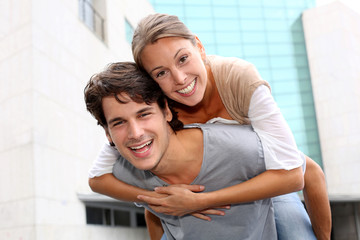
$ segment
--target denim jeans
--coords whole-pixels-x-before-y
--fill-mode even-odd
[[[274,207],[275,219],[277,232],[278,236],[278,240],[316,240],[309,217],[297,193],[291,193],[272,198]],[[165,233],[160,240],[167,240]]]
[[[274,207],[276,227],[278,235],[278,240],[289,240],[287,239],[296,240],[304,240],[302,239],[311,240],[316,240],[309,217],[302,202],[301,201],[297,193],[291,193],[272,198]]]

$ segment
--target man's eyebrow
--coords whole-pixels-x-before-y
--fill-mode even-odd
[[[108,125],[109,125],[115,122],[124,120],[124,119],[120,117],[116,117],[114,118],[110,120],[109,119]]]
[[[152,110],[154,108],[151,106],[147,106],[137,111],[136,114],[140,114],[145,112],[148,111]],[[125,120],[121,117],[116,117],[114,118],[110,120],[109,119],[108,125],[109,125],[115,122],[120,121],[121,121]]]
[[[145,107],[136,112],[136,114],[141,114],[142,113],[153,109],[154,108],[150,106],[146,106],[148,107]]]

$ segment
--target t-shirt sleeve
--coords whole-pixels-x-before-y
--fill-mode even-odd
[[[112,173],[113,171],[113,166],[120,155],[118,151],[107,143],[105,143],[97,158],[95,160],[88,174],[90,179],[91,178],[98,177],[108,173]]]
[[[299,152],[293,135],[278,106],[272,96],[269,89],[263,85],[260,85],[254,92],[251,98],[248,115],[255,132],[259,135],[263,145],[266,169],[283,169],[290,170],[298,167],[304,164],[303,158]]]

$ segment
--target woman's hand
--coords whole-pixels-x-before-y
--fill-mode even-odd
[[[190,185],[180,184],[178,185],[173,185],[166,187],[159,187],[155,188],[155,192],[159,194],[166,195],[168,196],[164,197],[154,197],[142,195],[138,195],[138,199],[142,201],[147,203],[153,210],[159,213],[163,213],[168,215],[181,216],[188,214],[190,214],[197,218],[209,221],[212,219],[208,215],[225,215],[225,212],[220,210],[214,209],[208,209],[206,205],[205,201],[202,200],[202,194],[198,193],[204,190],[204,186],[198,185]],[[217,208],[222,208],[229,209],[231,206],[222,206]]]

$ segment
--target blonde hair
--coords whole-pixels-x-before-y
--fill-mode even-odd
[[[155,43],[159,39],[167,37],[181,37],[190,40],[195,47],[196,41],[195,36],[187,27],[184,23],[180,21],[178,17],[174,15],[155,13],[157,14],[152,14],[142,19],[135,30],[132,41],[132,51],[134,59],[137,64],[140,68],[144,68],[141,60],[141,56],[142,52],[146,45]]]

